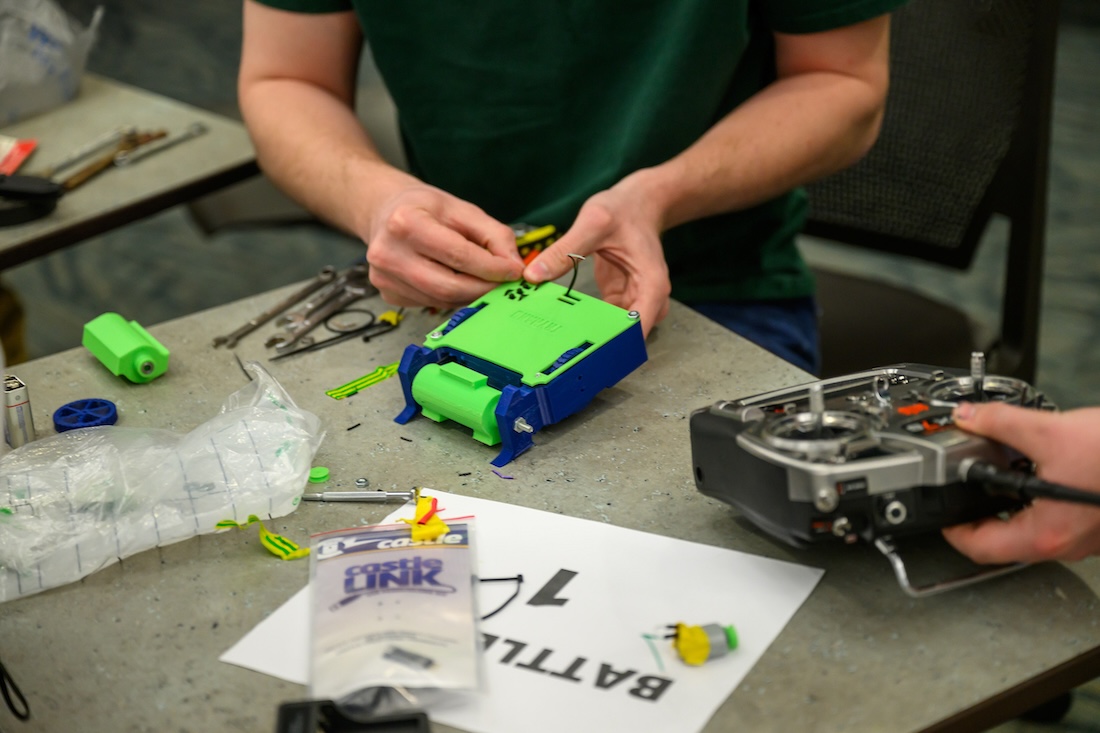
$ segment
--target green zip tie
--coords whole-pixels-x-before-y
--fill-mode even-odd
[[[338,400],[351,396],[364,389],[387,379],[395,375],[399,366],[399,361],[388,365],[378,367],[372,372],[344,385],[325,391],[326,395]]]
[[[268,531],[259,517],[255,515],[250,515],[245,523],[238,523],[232,520],[225,520],[218,522],[215,526],[219,529],[230,529],[235,528],[244,529],[254,523],[259,525],[259,535],[261,544],[273,554],[284,560],[291,560],[298,559],[308,556],[310,552],[309,548],[302,548],[292,541],[280,535]]]

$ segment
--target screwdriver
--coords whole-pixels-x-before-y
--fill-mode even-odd
[[[164,129],[151,132],[143,133],[132,133],[125,135],[121,141],[109,152],[98,158],[60,182],[60,186],[66,191],[70,191],[82,185],[104,171],[116,165],[116,155],[135,150],[141,146],[153,141],[166,137],[167,133]]]
[[[414,500],[416,492],[415,490],[397,491],[343,491],[312,493],[303,494],[302,499],[306,501],[333,501],[362,502],[409,501]]]

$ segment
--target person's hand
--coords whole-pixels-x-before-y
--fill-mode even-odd
[[[571,253],[594,258],[594,275],[602,297],[610,303],[639,313],[643,331],[645,335],[668,314],[671,286],[660,238],[660,228],[651,209],[645,206],[645,198],[637,194],[629,178],[614,187],[596,194],[585,202],[573,224],[564,235],[529,264],[522,275],[532,284],[557,279],[570,271],[574,264]]]
[[[964,403],[955,409],[955,422],[961,428],[1008,445],[1029,457],[1037,465],[1037,475],[1044,480],[1100,493],[1100,408],[1085,408],[1061,413],[1040,411],[998,403]],[[1047,560],[1075,561],[1100,552],[1100,508],[1091,506],[1040,498],[1005,522],[994,517],[944,529],[944,537],[957,549],[978,563],[1036,562]]]
[[[524,265],[516,247],[514,232],[510,227],[497,221],[476,206],[426,184],[414,184],[402,189],[386,201],[372,219],[367,239],[371,281],[386,302],[394,305],[435,307],[444,310],[465,306],[499,283],[520,279]]]

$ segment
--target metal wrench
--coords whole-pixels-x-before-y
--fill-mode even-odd
[[[360,263],[349,268],[338,276],[334,281],[304,302],[296,310],[284,314],[275,320],[275,325],[291,331],[314,311],[339,294],[349,282],[366,281],[369,273],[368,264]],[[269,341],[273,341],[277,336],[272,336]]]
[[[62,159],[54,163],[36,174],[45,178],[51,178],[61,171],[89,157],[93,154],[110,146],[116,145],[126,137],[136,134],[136,126],[120,126],[86,143],[79,148],[71,152]]]
[[[264,346],[274,347],[277,353],[282,353],[288,350],[304,338],[307,333],[321,324],[331,316],[339,312],[355,301],[371,296],[377,292],[365,278],[350,280],[338,295],[312,311],[308,316],[288,330],[287,334],[271,337]]]
[[[331,266],[326,266],[320,270],[319,274],[304,287],[255,317],[233,332],[225,336],[216,337],[213,341],[214,348],[224,345],[228,348],[233,348],[240,339],[257,329],[280,313],[320,288],[333,281],[336,277],[336,270]]]

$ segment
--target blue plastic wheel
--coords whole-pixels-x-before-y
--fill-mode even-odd
[[[114,403],[104,399],[90,398],[75,401],[62,406],[53,413],[53,420],[55,429],[58,433],[80,428],[91,427],[116,424],[118,417],[117,409]]]

